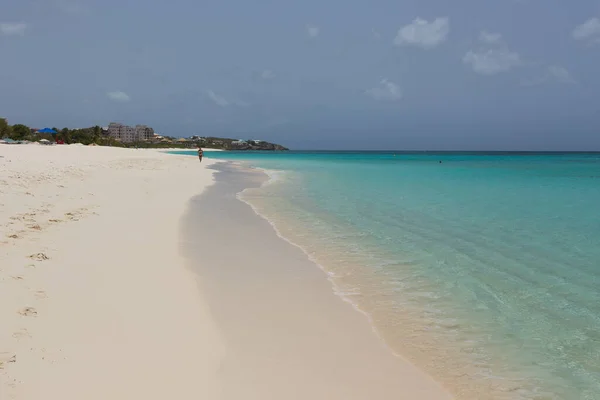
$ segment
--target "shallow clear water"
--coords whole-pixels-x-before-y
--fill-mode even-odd
[[[298,244],[330,274],[337,291],[369,315],[376,329],[390,347],[425,369],[462,398],[525,399],[600,399],[600,154],[484,154],[322,153],[205,153],[207,157],[243,161],[269,171],[273,178],[269,185],[244,192],[241,197],[275,225],[282,235]]]

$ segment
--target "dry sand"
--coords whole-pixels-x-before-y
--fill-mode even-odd
[[[0,371],[0,399],[210,399],[219,397],[218,366],[225,347],[198,291],[194,275],[186,267],[179,249],[179,223],[189,199],[213,182],[211,171],[201,167],[197,158],[172,156],[155,151],[76,146],[28,146],[0,145],[0,317],[0,358],[4,361]]]
[[[277,237],[273,229],[234,194],[250,184],[258,184],[260,177],[222,171],[215,186],[211,159],[199,164],[196,157],[167,155],[158,151],[76,146],[28,146],[0,145],[0,399],[113,399],[221,399],[225,400],[312,399],[387,399],[434,400],[451,398],[435,382],[405,361],[394,356],[373,333],[366,318],[333,294],[325,276],[301,251]]]

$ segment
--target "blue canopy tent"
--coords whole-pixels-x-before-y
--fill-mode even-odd
[[[38,130],[37,133],[53,134],[51,135],[53,135],[57,133],[55,130],[48,128],[43,128],[45,129]]]

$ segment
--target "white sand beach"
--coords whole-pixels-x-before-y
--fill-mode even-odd
[[[211,159],[199,163],[196,157],[170,155],[160,151],[78,146],[30,146],[0,145],[0,399],[116,400],[121,399],[364,399],[450,400],[450,396],[429,377],[389,351],[372,331],[366,318],[334,294],[324,274],[307,260],[302,252],[276,236],[269,226],[227,190],[217,188]],[[196,243],[210,244],[210,251],[195,253]],[[257,252],[255,257],[242,256],[248,247]],[[242,294],[251,295],[244,304]]]
[[[218,398],[217,369],[224,347],[207,309],[199,295],[194,275],[186,268],[179,251],[179,223],[189,198],[212,183],[212,172],[200,166],[197,158],[175,157],[152,150],[129,150],[113,148],[76,146],[27,146],[1,145],[0,151],[0,342],[3,363],[0,373],[0,399],[113,399]]]

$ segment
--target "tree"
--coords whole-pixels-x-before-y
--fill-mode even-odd
[[[68,128],[64,128],[56,135],[56,139],[58,140],[62,140],[63,142],[68,144],[72,142],[71,141],[70,132]]]
[[[12,133],[10,137],[15,140],[22,140],[29,136],[31,132],[30,128],[24,125],[20,124],[17,124],[12,126]]]
[[[98,144],[101,138],[102,131],[101,127],[97,125],[93,127],[93,142]]]
[[[6,137],[10,137],[11,135],[11,128],[8,124],[6,119],[4,118],[0,118],[0,138]]]
[[[86,128],[82,129],[78,129],[70,131],[71,141],[73,143],[81,143],[85,145],[91,144],[94,140],[93,128]]]

